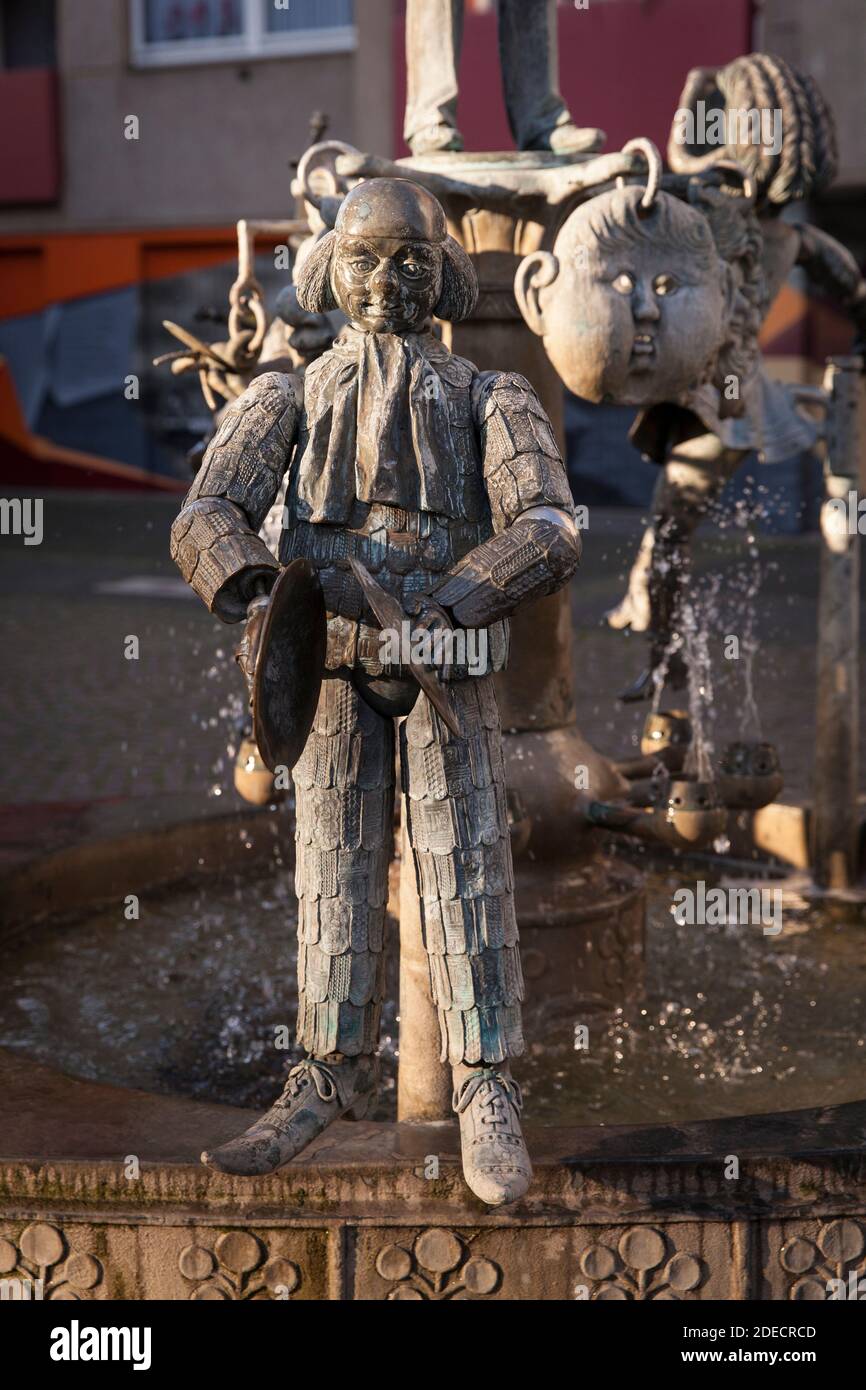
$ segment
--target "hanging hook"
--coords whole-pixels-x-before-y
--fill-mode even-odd
[[[652,141],[644,137],[636,137],[625,144],[622,148],[622,154],[639,153],[643,155],[647,165],[647,178],[645,190],[640,203],[640,208],[643,213],[647,213],[652,209],[661,185],[662,171],[662,161],[658,150]]]

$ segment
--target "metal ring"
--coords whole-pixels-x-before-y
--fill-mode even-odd
[[[345,142],[337,140],[328,140],[312,145],[305,151],[298,164],[296,177],[301,196],[308,202],[317,208],[323,195],[312,189],[309,180],[312,172],[325,172],[329,178],[332,195],[338,195],[340,191],[338,176],[336,172],[336,158],[343,154],[359,154],[357,148]]]
[[[639,153],[643,155],[647,165],[647,178],[645,190],[640,203],[641,209],[647,212],[653,207],[661,185],[662,173],[662,161],[658,150],[652,141],[644,137],[636,137],[625,144],[622,148],[622,153]]]

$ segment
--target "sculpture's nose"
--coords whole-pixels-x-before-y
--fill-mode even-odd
[[[657,321],[660,317],[661,311],[654,293],[649,283],[643,279],[638,279],[632,294],[632,312],[635,320],[642,320]]]
[[[370,288],[381,296],[386,297],[392,294],[398,287],[396,271],[392,260],[388,258],[380,262],[371,278]]]

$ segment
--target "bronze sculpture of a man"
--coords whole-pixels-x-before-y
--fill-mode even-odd
[[[203,1157],[214,1168],[240,1174],[268,1173],[294,1157],[336,1117],[362,1112],[376,1092],[379,1020],[384,988],[383,934],[392,833],[396,718],[406,816],[444,1060],[451,1063],[466,1182],[489,1205],[513,1201],[526,1191],[532,1171],[520,1127],[521,1097],[508,1060],[523,1051],[520,966],[499,718],[491,674],[507,662],[508,616],[520,603],[554,591],[574,574],[580,550],[570,490],[549,421],[529,383],[510,372],[483,371],[449,352],[431,330],[432,316],[455,320],[470,314],[478,292],[474,268],[447,230],[442,209],[430,192],[404,179],[376,179],[356,186],[298,276],[298,301],[313,313],[340,307],[349,324],[301,380],[266,372],[228,409],[172,530],[172,552],[185,578],[213,611],[226,622],[248,619],[241,660],[252,679],[263,608],[280,569],[257,532],[288,469],[281,563],[303,557],[319,574],[327,618],[326,668],[312,727],[294,773],[297,821],[296,888],[299,900],[298,1039],[306,1054],[272,1108],[244,1134]],[[404,665],[383,659],[382,633],[358,577],[358,561],[410,617],[414,632],[483,635],[472,649],[484,659],[441,671],[451,713],[447,721]]]

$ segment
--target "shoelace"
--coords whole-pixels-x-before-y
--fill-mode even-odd
[[[465,1080],[459,1092],[453,1095],[453,1109],[458,1114],[463,1113],[472,1102],[480,1087],[486,1083],[493,1083],[489,1092],[481,1101],[482,1115],[482,1122],[492,1124],[508,1121],[506,1102],[510,1103],[519,1115],[523,1104],[520,1086],[514,1079],[492,1068],[484,1068]]]
[[[313,1058],[306,1058],[290,1070],[283,1092],[277,1104],[287,1105],[300,1094],[301,1090],[312,1082],[320,1099],[325,1102],[333,1101],[338,1094],[336,1077],[331,1069],[323,1063]]]

